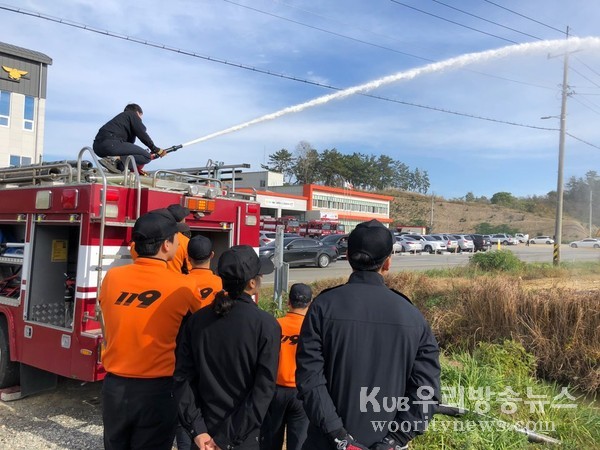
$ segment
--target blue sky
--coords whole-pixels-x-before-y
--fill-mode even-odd
[[[514,44],[563,39],[567,24],[573,36],[582,38],[599,36],[600,8],[593,0],[493,0],[397,0],[331,0],[323,3],[305,0],[215,0],[159,1],[9,0],[7,5],[207,56],[339,88],[346,88],[469,53],[488,51]],[[506,55],[387,84],[369,93],[392,101],[353,95],[183,148],[148,167],[157,168],[204,166],[210,158],[227,164],[250,163],[255,171],[274,152],[284,147],[293,152],[301,140],[320,150],[336,148],[343,153],[385,154],[429,173],[432,191],[449,199],[471,193],[489,196],[505,190],[518,196],[539,195],[556,189],[559,131],[541,130],[476,119],[398,103],[404,102],[538,127],[559,128],[559,119],[540,120],[542,116],[559,116],[563,63],[559,47],[516,54],[508,51]],[[329,89],[171,52],[0,9],[3,41],[45,53],[54,60],[49,72],[45,140],[46,159],[74,158],[81,147],[91,144],[98,128],[130,102],[139,103],[145,111],[144,121],[153,140],[161,147],[184,143],[333,92]],[[567,132],[600,147],[600,46],[587,44],[572,55],[569,76],[570,95],[567,110]],[[566,137],[564,178],[581,177],[589,170],[600,171],[600,149]],[[455,22],[462,26],[413,10],[408,5]]]

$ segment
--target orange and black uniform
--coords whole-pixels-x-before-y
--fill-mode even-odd
[[[305,440],[309,422],[301,402],[297,396],[295,375],[296,367],[296,351],[301,327],[304,319],[304,315],[292,312],[288,312],[286,316],[278,319],[282,332],[276,391],[262,426],[261,433],[261,450],[282,450],[285,430],[287,435],[286,450],[300,450]]]
[[[178,234],[179,245],[174,256],[172,260],[167,261],[167,266],[166,267],[174,272],[188,274],[190,266],[188,260],[187,247],[188,249],[189,238],[182,233],[180,231]],[[138,258],[138,254],[135,248],[134,242],[130,246],[130,253],[134,261]]]
[[[105,449],[170,449],[174,438],[177,415],[177,405],[173,395],[173,375],[175,367],[175,344],[182,320],[187,314],[197,311],[201,304],[195,281],[187,276],[166,270],[166,260],[150,257],[138,257],[133,264],[110,269],[103,280],[99,298],[105,325],[105,339],[106,347],[102,355],[102,362],[107,372],[103,387],[105,442]]]
[[[207,268],[192,268],[189,273],[189,277],[190,277],[196,280],[196,284],[201,300],[201,308],[208,306],[212,304],[217,293],[222,290],[222,281],[220,277],[213,273],[211,269]]]

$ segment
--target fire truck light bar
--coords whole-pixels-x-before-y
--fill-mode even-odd
[[[215,210],[216,202],[212,200],[197,198],[186,198],[186,207],[192,211],[207,213],[211,213]]]

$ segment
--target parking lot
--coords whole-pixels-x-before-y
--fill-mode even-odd
[[[425,270],[465,265],[467,264],[472,253],[452,253],[444,252],[440,254],[414,254],[402,253],[393,255],[391,272],[396,272],[410,270]],[[302,267],[290,269],[289,283],[298,282],[309,283],[320,279],[337,278],[347,278],[352,271],[351,267],[345,259],[341,259],[326,268]],[[551,263],[553,259],[553,246],[544,244],[533,244],[529,246],[521,245],[501,246],[502,249],[511,251],[524,262],[540,262]],[[600,261],[600,249],[586,248],[571,248],[565,244],[561,246],[561,262]],[[266,275],[262,284],[273,285],[273,275]],[[492,250],[496,250],[499,246],[493,245]]]

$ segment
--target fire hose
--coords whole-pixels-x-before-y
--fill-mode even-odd
[[[511,429],[517,433],[525,435],[529,442],[556,445],[560,445],[561,441],[553,438],[510,423],[494,417],[472,411],[462,408],[442,404],[438,404],[435,408],[435,414],[440,414],[453,417],[460,417],[471,414],[480,418],[491,420],[502,425],[506,429]]]

